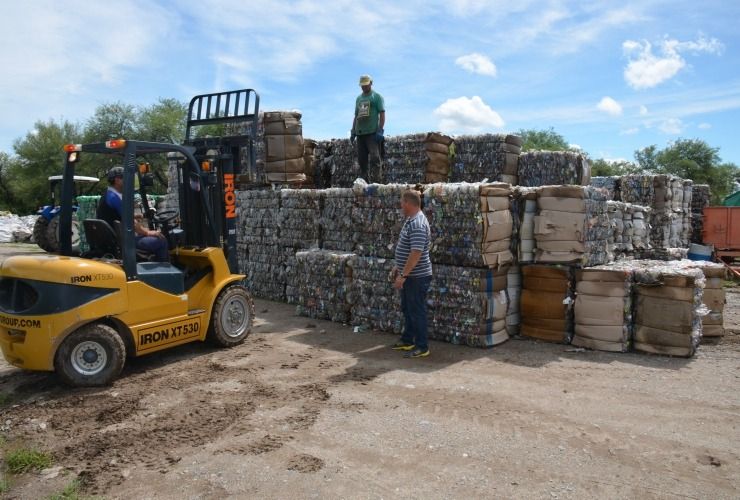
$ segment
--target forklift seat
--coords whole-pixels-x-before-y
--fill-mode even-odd
[[[120,249],[116,235],[114,231],[106,221],[101,219],[87,219],[82,221],[83,227],[88,245],[89,245],[89,251],[85,253],[87,257],[101,257],[120,258]]]
[[[144,262],[155,261],[155,254],[137,248],[136,251],[137,262]],[[123,237],[123,233],[122,224],[120,220],[114,221],[115,231],[116,236],[120,247],[122,247]]]

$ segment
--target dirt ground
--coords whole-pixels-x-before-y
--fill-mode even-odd
[[[647,355],[573,351],[570,347],[516,339],[488,351],[433,342],[431,358],[407,361],[387,347],[395,337],[376,333],[353,333],[351,327],[297,317],[292,306],[257,300],[255,331],[245,344],[230,350],[218,350],[198,343],[129,362],[119,381],[104,389],[71,389],[61,386],[52,374],[22,372],[3,363],[0,367],[0,424],[4,452],[27,445],[52,453],[57,470],[11,476],[6,498],[44,498],[79,477],[83,494],[114,498],[670,498],[738,498],[740,494],[740,287],[729,290],[725,319],[728,335],[718,343],[702,345],[696,357],[689,360]],[[18,247],[5,247],[0,253],[18,252]]]

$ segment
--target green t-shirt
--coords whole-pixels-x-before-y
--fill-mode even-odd
[[[379,120],[379,113],[385,111],[383,97],[375,91],[371,91],[370,94],[362,94],[357,97],[356,102],[355,116],[356,120],[355,127],[355,134],[360,135],[373,134],[378,130]]]

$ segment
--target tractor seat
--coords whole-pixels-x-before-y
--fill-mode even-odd
[[[105,220],[99,219],[85,219],[82,223],[89,249],[84,256],[91,258],[99,258],[103,257],[116,258],[120,258],[120,247],[115,233],[111,227]]]

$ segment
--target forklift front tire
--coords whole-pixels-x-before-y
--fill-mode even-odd
[[[123,368],[126,356],[126,350],[124,342],[116,330],[109,326],[98,323],[92,323],[82,327],[67,337],[57,351],[54,364],[56,372],[65,383],[76,387],[108,385],[117,378]]]
[[[254,306],[252,298],[248,290],[243,286],[233,283],[222,290],[214,303],[208,337],[211,342],[222,347],[231,347],[241,344],[251,332],[254,315]]]

